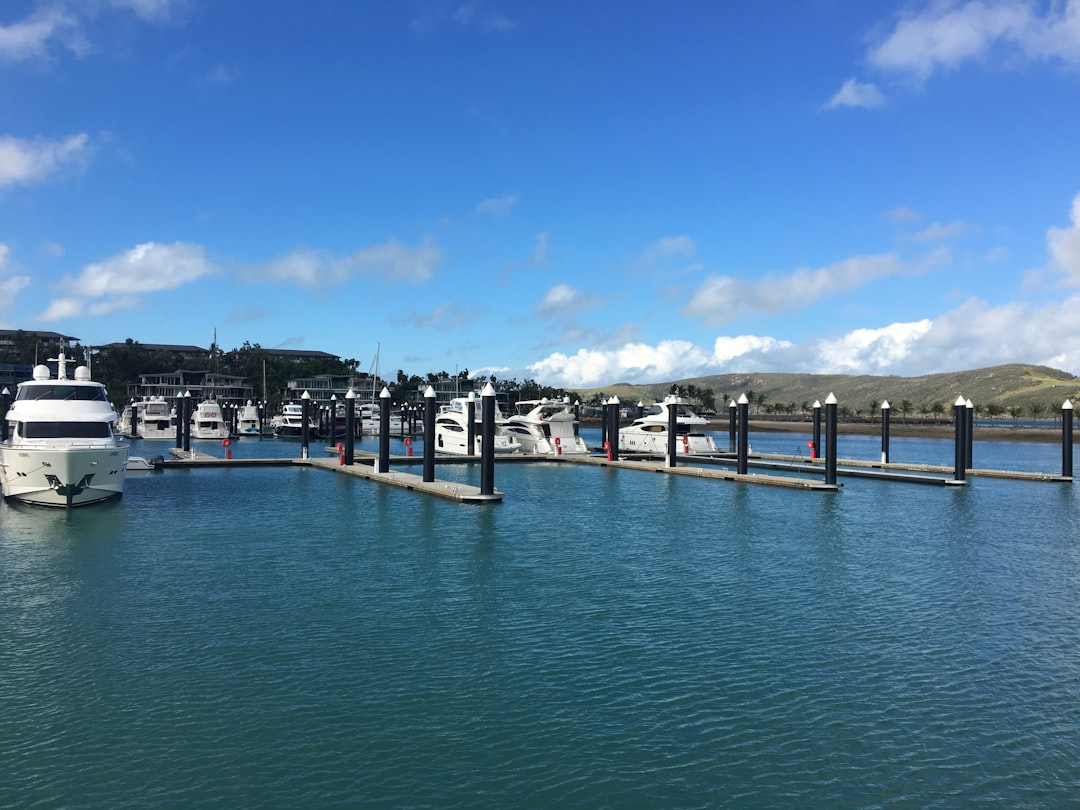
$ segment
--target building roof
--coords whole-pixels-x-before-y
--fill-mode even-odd
[[[340,356],[321,351],[311,350],[285,349],[271,349],[263,348],[262,350],[268,355],[273,356],[297,358],[315,358],[340,359]]]
[[[182,354],[209,354],[209,349],[192,345],[165,344],[145,343],[135,341],[135,344],[144,349],[151,351],[163,351]],[[118,348],[125,348],[128,344],[125,342],[115,342],[93,347],[100,350],[104,350]]]
[[[51,341],[79,341],[79,337],[65,335],[51,331],[25,330],[18,330],[0,329],[0,339],[4,339],[11,340],[17,333],[21,332],[25,334],[32,335],[40,339]]]

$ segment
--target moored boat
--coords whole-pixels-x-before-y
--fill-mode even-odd
[[[629,425],[619,429],[619,446],[621,451],[666,455],[669,450],[669,427],[671,414],[674,410],[676,436],[675,455],[703,455],[714,454],[718,451],[712,438],[701,430],[708,420],[697,415],[681,397],[668,396],[665,400],[652,405]]]
[[[214,439],[221,440],[229,437],[229,429],[223,418],[221,409],[217,402],[211,400],[199,403],[192,414],[190,421],[190,439]]]
[[[304,423],[303,418],[303,405],[299,403],[288,403],[283,405],[281,414],[275,418],[273,429],[276,436],[283,438],[298,438],[302,436]],[[309,415],[308,423],[309,437],[315,437],[318,432],[318,423]]]
[[[537,400],[523,400],[516,403],[514,414],[508,417],[503,427],[506,433],[513,436],[521,443],[523,452],[546,455],[568,455],[585,454],[589,451],[584,441],[579,435],[579,423],[568,398],[557,400],[544,398]]]
[[[258,409],[249,399],[244,406],[240,409],[237,420],[237,426],[236,430],[238,435],[261,435],[261,421]]]
[[[436,416],[434,438],[436,451],[456,455],[481,455],[483,447],[482,436],[481,403],[474,400],[473,445],[469,447],[468,397],[456,397],[444,406]],[[519,440],[507,431],[501,413],[497,412],[493,448],[495,454],[508,454],[520,452],[523,448]]]
[[[122,496],[129,446],[112,431],[118,415],[109,402],[104,384],[92,381],[88,367],[78,365],[72,378],[67,378],[67,358],[61,353],[50,362],[58,362],[58,376],[53,380],[48,365],[37,365],[33,371],[33,379],[19,384],[15,398],[6,416],[11,428],[9,440],[0,443],[0,487],[5,498],[40,505],[67,508],[92,504]]]

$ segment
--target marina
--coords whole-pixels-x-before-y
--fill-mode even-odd
[[[71,513],[0,503],[0,682],[7,708],[0,730],[4,804],[104,806],[233,802],[250,805],[609,806],[927,806],[948,795],[951,804],[1068,805],[1080,783],[1080,591],[1080,506],[1074,486],[981,478],[954,488],[913,487],[854,477],[832,496],[635,470],[633,461],[498,460],[496,477],[505,497],[497,508],[477,508],[295,463],[297,443],[271,438],[236,441],[231,466],[167,463],[164,472],[131,474],[121,501]],[[1053,445],[991,443],[975,449],[987,469],[1052,470],[1061,450]],[[949,455],[950,441],[901,440],[892,455],[915,465]],[[438,479],[478,487],[479,463],[440,457]],[[783,454],[806,439],[803,435],[753,436],[755,452]],[[872,457],[876,439],[840,436],[843,457]],[[390,469],[417,469],[403,441],[393,442]],[[167,454],[166,442],[138,441],[140,456]],[[376,441],[358,446],[358,467],[378,456]],[[587,445],[599,445],[599,431],[582,428]]]

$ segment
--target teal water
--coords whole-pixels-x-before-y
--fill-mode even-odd
[[[497,466],[496,486],[507,494],[500,506],[465,506],[314,469],[208,469],[131,475],[122,502],[70,513],[0,504],[0,806],[25,807],[804,807],[1057,807],[1074,805],[1080,795],[1080,508],[1076,486],[977,479],[960,489],[848,479],[839,493],[812,493],[623,470],[541,464]],[[977,465],[1060,472],[1060,447],[1004,444],[976,448]],[[949,442],[893,441],[892,455],[952,457]],[[233,450],[253,455],[297,455],[297,443],[243,440]],[[439,476],[478,482],[477,469],[439,466]],[[880,442],[853,439],[847,450],[878,453]],[[774,440],[753,436],[756,450]]]

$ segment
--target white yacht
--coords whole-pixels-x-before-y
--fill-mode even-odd
[[[524,400],[516,403],[514,414],[508,417],[502,429],[520,442],[525,453],[549,455],[566,455],[585,454],[589,451],[578,433],[578,422],[567,398],[560,400],[550,400],[545,398],[538,400]]]
[[[275,418],[274,430],[275,436],[287,438],[298,438],[302,436],[303,428],[303,405],[299,403],[288,403],[283,405],[281,415]],[[318,431],[318,425],[310,413],[308,422],[309,438],[315,438]]]
[[[137,428],[137,435],[144,439],[168,439],[175,438],[176,429],[173,410],[169,403],[159,397],[153,397],[137,404],[138,417]]]
[[[198,403],[198,404],[190,419],[190,439],[224,439],[229,437],[229,430],[223,418],[221,409],[217,402],[211,400]]]
[[[712,437],[703,432],[703,426],[707,424],[707,420],[697,415],[681,397],[669,396],[663,401],[652,405],[629,425],[619,429],[619,451],[667,456],[668,450],[670,412],[674,410],[676,421],[676,455],[704,455],[718,453]]]
[[[364,403],[357,406],[357,414],[362,424],[362,434],[371,436],[380,434],[381,407],[379,403]],[[401,413],[391,411],[389,421],[389,431],[391,436],[400,436],[405,434],[405,420]]]
[[[249,399],[239,412],[237,422],[237,433],[240,435],[255,435],[257,436],[261,434],[261,423],[257,406],[254,405]]]
[[[61,352],[52,362],[58,362],[58,376],[52,380],[48,365],[37,365],[33,371],[33,379],[19,384],[15,398],[6,417],[11,429],[10,438],[0,444],[0,485],[5,498],[46,506],[69,507],[86,505],[122,496],[129,446],[112,432],[117,415],[109,401],[103,384],[91,381],[89,368],[77,366],[73,378],[67,378],[66,357]]]
[[[441,408],[440,412],[436,415],[434,440],[436,451],[456,455],[482,455],[482,403],[474,400],[474,443],[471,449],[468,445],[468,397],[457,397]],[[494,453],[499,454],[519,453],[523,449],[519,440],[505,429],[505,422],[497,409],[494,442]]]

